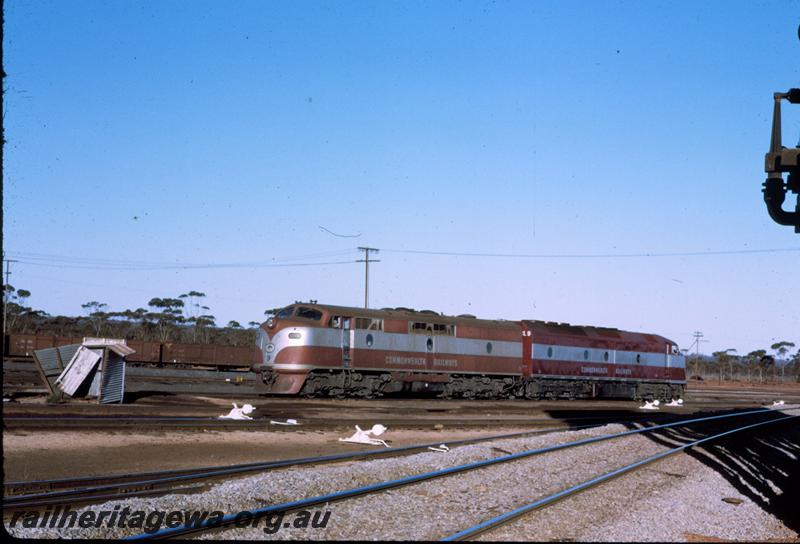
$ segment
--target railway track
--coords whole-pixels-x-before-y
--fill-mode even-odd
[[[569,416],[563,419],[559,418],[528,417],[516,414],[511,415],[478,417],[443,415],[434,414],[411,417],[388,417],[381,415],[350,417],[315,417],[302,419],[301,426],[270,425],[270,418],[260,418],[249,420],[231,420],[208,417],[155,416],[45,415],[3,415],[3,427],[7,430],[121,430],[144,430],[151,431],[188,429],[193,430],[208,429],[222,431],[252,430],[289,431],[299,428],[307,429],[328,428],[351,428],[355,425],[374,420],[392,428],[429,428],[439,422],[450,427],[499,427],[555,426],[561,425],[563,429],[583,424],[618,421],[620,416],[592,415]],[[629,415],[626,420],[646,420],[656,418],[678,418],[679,414],[665,412]]]
[[[468,540],[509,523],[526,514],[535,510],[544,508],[566,498],[588,490],[613,479],[642,468],[670,456],[709,442],[716,441],[728,436],[746,431],[753,431],[760,427],[788,422],[800,417],[799,415],[788,415],[775,419],[744,425],[690,442],[650,456],[561,490],[509,511],[486,520],[445,537],[442,541],[457,541]]]
[[[692,427],[699,425],[717,425],[734,421],[738,418],[756,418],[756,422],[749,422],[700,439],[688,441],[680,446],[601,475],[520,508],[448,536],[449,540],[468,538],[507,522],[533,509],[553,503],[559,499],[576,493],[686,449],[748,430],[794,420],[798,415],[777,414],[774,410],[762,409],[742,412],[695,418],[641,428],[614,434],[599,436],[496,457],[489,459],[372,484],[250,510],[245,512],[249,519],[256,520],[280,513],[284,513],[344,500],[450,476],[548,453],[602,442],[665,429]],[[240,522],[242,513],[230,514],[214,522],[161,530],[154,533],[135,535],[132,539],[169,538],[223,528]]]
[[[3,484],[3,510],[10,510],[66,504],[95,502],[147,495],[162,494],[175,491],[179,486],[200,482],[206,483],[222,478],[285,468],[413,454],[440,445],[442,441],[394,448],[353,452],[313,457],[222,466],[215,466],[97,477],[85,477],[49,480],[7,482]],[[449,447],[453,447],[554,432],[563,431],[564,426],[510,433],[446,442]],[[595,423],[579,427],[588,428],[606,424]]]
[[[129,497],[169,493],[183,486],[194,484],[206,485],[213,480],[234,476],[300,466],[412,454],[440,444],[440,442],[385,449],[355,452],[305,458],[248,463],[233,465],[178,469],[164,471],[104,476],[11,482],[5,482],[3,486],[4,495],[3,510],[27,507],[39,507],[62,504],[88,503]],[[621,421],[601,416],[587,417],[585,424],[574,426],[559,425],[532,430],[445,442],[451,447],[488,442],[510,438],[561,431],[569,429],[578,430],[613,423],[631,424],[644,421],[650,422],[665,418],[676,419],[674,414],[653,414]]]

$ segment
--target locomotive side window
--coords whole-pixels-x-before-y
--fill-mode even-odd
[[[637,354],[636,357],[636,363],[640,363],[641,361],[641,354]]]
[[[371,348],[374,342],[373,335],[371,334],[367,334],[366,339],[366,345]]]
[[[583,355],[584,359],[584,360],[588,361],[589,359],[589,354],[588,350],[585,350]]]
[[[455,336],[456,332],[456,326],[451,324],[416,322],[410,322],[409,327],[409,332],[412,333],[439,335]]]
[[[373,330],[378,331],[383,331],[383,319],[361,318],[355,318],[355,325],[357,329]]]
[[[491,354],[492,350],[492,344],[491,342],[487,342],[486,346],[486,350],[487,354]]]
[[[313,308],[299,307],[296,314],[296,317],[305,319],[309,319],[317,321],[322,319],[322,312]]]
[[[410,332],[415,333],[421,333],[423,334],[427,332],[429,326],[427,323],[417,322],[411,322],[410,325]]]
[[[429,338],[427,340],[427,344],[426,344],[428,352],[433,350],[433,339]]]
[[[384,323],[383,319],[373,319],[370,324],[368,328],[370,330],[383,331],[384,329]]]
[[[606,361],[606,363],[609,359],[609,353],[607,350],[604,354],[604,361]]]
[[[451,336],[455,336],[455,326],[447,324],[433,324],[433,333],[438,334]]]
[[[553,349],[552,347],[548,347],[547,354],[548,358],[552,358],[553,356]]]

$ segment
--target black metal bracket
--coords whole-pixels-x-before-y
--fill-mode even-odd
[[[769,152],[765,155],[765,170],[767,178],[763,185],[764,200],[770,217],[778,224],[795,227],[795,232],[800,234],[800,145],[793,148],[782,147],[781,137],[781,101],[785,100],[793,104],[800,104],[800,89],[794,88],[785,93],[774,93],[774,105],[771,143]],[[794,211],[786,211],[782,207],[788,193],[797,193],[797,199]],[[788,173],[788,178],[784,181],[783,175]]]

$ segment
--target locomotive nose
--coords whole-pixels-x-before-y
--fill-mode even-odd
[[[263,354],[263,365],[269,365],[273,364],[273,359],[275,352],[275,346],[272,342],[268,342],[264,347]]]
[[[267,337],[261,347],[261,351],[262,359],[261,363],[256,364],[252,366],[251,370],[258,374],[268,372],[274,363],[273,361],[275,346]]]
[[[275,351],[275,347],[269,334],[262,328],[260,328],[257,333],[256,345],[261,352],[262,358],[261,364],[265,365],[270,364]]]

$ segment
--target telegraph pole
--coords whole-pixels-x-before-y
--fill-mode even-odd
[[[18,261],[9,259],[2,258],[6,265],[5,278],[5,282],[3,288],[3,333],[5,337],[7,330],[7,312],[9,292],[8,293],[7,287],[9,284],[9,277],[11,274],[10,267],[10,263]]]
[[[695,368],[695,374],[697,374],[697,370],[699,361],[699,347],[701,339],[705,335],[700,331],[696,331],[692,334],[696,341],[694,343],[696,347]]]
[[[377,253],[379,250],[375,248],[365,247],[358,247],[358,250],[365,252],[365,258],[355,261],[358,262],[365,262],[365,298],[364,307],[368,309],[368,298],[369,276],[369,263],[373,262],[380,262],[380,260],[370,260],[369,255],[370,251],[371,252]]]

